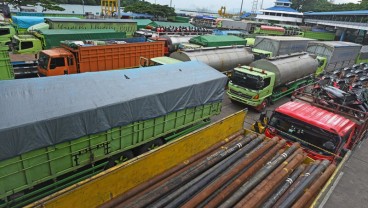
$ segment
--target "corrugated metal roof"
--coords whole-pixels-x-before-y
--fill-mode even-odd
[[[356,10],[354,11],[344,11],[328,12],[305,12],[304,14],[305,16],[314,15],[368,15],[368,10]]]
[[[153,22],[149,19],[133,19],[133,21],[137,22],[137,25],[140,26],[146,26],[150,24],[151,23]]]
[[[344,117],[311,105],[307,103],[297,102],[289,102],[277,108],[276,111],[282,113],[291,117],[313,125],[321,128],[325,130],[333,133],[337,132],[341,136],[345,135],[355,124],[355,123],[348,119]]]
[[[118,22],[121,23],[125,22],[128,23],[132,23],[136,22],[134,20],[122,19],[81,19],[63,18],[45,18],[45,21],[60,22],[84,22],[88,23],[93,22],[99,23],[97,22],[108,23],[114,23]]]
[[[152,25],[156,27],[158,26],[167,27],[193,27],[195,26],[189,23],[185,23],[171,22],[155,21],[153,21],[153,22],[149,24]]]
[[[276,6],[272,7],[265,9],[266,10],[277,11],[290,12],[299,13],[298,11],[289,7],[285,7]]]
[[[354,47],[361,46],[360,44],[348,42],[342,41],[312,41],[308,43],[310,44],[308,45],[317,45],[315,44],[321,45],[325,45],[331,47],[345,47],[349,46]]]
[[[278,40],[283,40],[281,41],[288,40],[315,40],[313,39],[301,37],[291,36],[257,36],[257,38],[267,39]]]
[[[78,34],[95,33],[108,33],[117,32],[113,29],[90,29],[76,30],[58,29],[41,29],[37,31],[39,32],[39,33],[47,35],[60,34]]]

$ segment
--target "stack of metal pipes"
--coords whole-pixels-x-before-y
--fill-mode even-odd
[[[252,133],[245,134],[241,131],[227,138],[227,144],[223,141],[192,157],[185,162],[159,175],[101,206],[102,207],[150,207],[154,208],[165,207],[173,208],[182,207],[203,207],[207,208],[218,207],[224,208],[237,207],[308,207],[337,167],[328,160],[321,161],[317,160],[309,164],[305,163],[307,156],[297,142],[287,148],[285,140],[278,138],[266,139],[264,135]]]

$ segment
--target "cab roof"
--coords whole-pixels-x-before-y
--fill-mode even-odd
[[[258,68],[247,66],[239,66],[241,67],[236,67],[235,69],[241,72],[249,74],[258,76],[263,77],[269,77],[274,76],[274,74],[276,73],[265,70],[263,70]],[[264,71],[264,73],[261,72]]]
[[[310,124],[316,126],[332,133],[336,133],[337,132],[340,136],[344,136],[355,124],[354,122],[342,116],[328,111],[311,105],[307,103],[292,101],[293,102],[288,102],[278,108],[274,111],[281,113]]]
[[[63,48],[51,48],[53,49],[44,50],[40,51],[45,54],[46,54],[51,57],[56,56],[67,56],[71,54],[71,52],[70,51]]]

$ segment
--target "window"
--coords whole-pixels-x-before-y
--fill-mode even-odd
[[[10,34],[10,32],[9,28],[1,28],[0,31],[0,36],[6,35]]]
[[[59,57],[61,58],[52,58],[50,64],[50,69],[55,69],[56,67],[65,66],[64,57]]]
[[[33,47],[33,42],[29,41],[25,41],[21,42],[21,49],[23,50],[28,49]]]

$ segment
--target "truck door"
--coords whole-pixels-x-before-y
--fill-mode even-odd
[[[49,69],[47,75],[48,76],[55,76],[60,75],[69,74],[69,71],[68,66],[66,61],[66,57],[52,57],[50,61]]]
[[[77,73],[77,67],[75,63],[75,60],[73,56],[69,56],[68,58],[67,56],[67,61],[69,72],[68,70],[67,74],[73,74]],[[66,74],[65,70],[64,73],[65,74]]]

